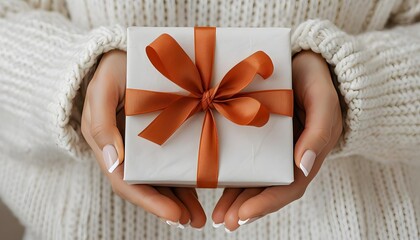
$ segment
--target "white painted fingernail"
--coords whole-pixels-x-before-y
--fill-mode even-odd
[[[230,233],[232,233],[232,231],[225,227],[225,232]]]
[[[240,220],[239,218],[238,223],[240,225],[242,225],[251,223],[260,218],[261,217],[252,217],[254,218],[249,218],[245,220]]]
[[[113,145],[107,145],[103,148],[102,153],[103,151],[103,159],[105,163],[105,165],[108,170],[108,172],[112,173],[116,168],[119,164],[118,157],[116,150]]]
[[[214,228],[218,228],[223,225],[224,225],[224,221],[223,223],[217,223],[213,222],[213,224],[212,224]]]
[[[180,224],[185,228],[190,227],[191,220],[189,219],[187,223],[183,224]]]
[[[165,219],[159,217],[159,218],[161,221],[166,223],[171,226],[174,226],[181,229],[185,229],[185,225],[182,224],[178,222],[174,222],[169,220],[165,220]],[[189,223],[190,222],[186,223],[189,224]]]
[[[204,226],[200,228],[196,228],[192,227],[194,229],[198,231],[202,231],[204,228]]]
[[[185,226],[184,225],[179,223],[177,227],[177,228],[184,229],[185,229]]]
[[[310,172],[314,163],[316,156],[315,152],[311,150],[306,150],[303,155],[300,162],[300,167],[305,176],[309,176],[308,175]]]
[[[166,223],[171,226],[178,226],[179,224],[179,222],[175,222],[168,220],[166,220]]]
[[[250,219],[249,217],[248,219],[244,220],[240,220],[239,218],[238,223],[239,225],[243,225],[247,223]]]
[[[119,164],[118,160],[107,170],[111,173],[117,168]]]

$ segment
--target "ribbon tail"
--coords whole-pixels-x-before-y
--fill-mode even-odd
[[[183,123],[197,111],[197,106],[199,102],[196,98],[182,97],[176,101],[171,104],[158,115],[139,135],[139,136],[149,140],[157,144],[162,145]]]
[[[257,100],[247,96],[243,96],[245,97],[240,97],[223,100],[218,100],[213,103],[216,110],[226,118],[235,123],[239,125],[244,125],[260,127],[266,124],[269,119],[269,113],[263,104],[262,104]]]
[[[294,102],[293,91],[292,89],[277,89],[273,90],[266,90],[240,93],[234,96],[243,97],[250,97],[258,101],[271,113],[292,117],[293,115],[293,111],[294,107],[293,106]]]
[[[205,116],[201,136],[198,156],[197,177],[197,187],[202,188],[216,188],[218,184],[219,160],[219,151],[217,129],[212,111],[207,109]]]
[[[178,95],[173,93],[159,92],[137,89],[133,89],[127,88],[125,96],[125,103],[124,107],[126,116],[130,116],[134,115],[147,113],[165,109],[171,104],[177,100],[183,97],[182,95]]]

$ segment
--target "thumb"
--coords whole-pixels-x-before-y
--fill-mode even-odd
[[[106,168],[110,173],[114,171],[116,167],[123,162],[124,156],[124,146],[122,137],[117,127],[116,114],[116,110],[120,99],[118,87],[117,87],[115,82],[110,79],[95,79],[96,81],[91,82],[92,85],[90,89],[92,93],[90,94],[89,105],[91,113],[91,133],[93,139],[103,154],[103,158]]]
[[[301,169],[305,176],[308,176],[317,157],[329,142],[331,137],[333,112],[333,101],[329,99],[328,94],[324,95],[318,93],[323,93],[322,89],[317,89],[323,86],[321,85],[310,87],[313,89],[308,89],[303,104],[305,111],[305,122],[303,131],[296,143],[294,155],[295,159],[295,164]]]
[[[110,125],[102,125],[102,126],[94,128],[92,132],[94,141],[95,141],[100,149],[102,149],[103,156],[103,160],[105,164],[107,170],[111,173],[123,162],[124,158],[124,148],[122,138],[117,127]]]

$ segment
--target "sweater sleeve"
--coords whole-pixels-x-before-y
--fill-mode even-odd
[[[332,67],[339,90],[347,108],[343,113],[344,131],[343,136],[331,154],[332,156],[355,155],[363,155],[371,159],[385,162],[401,161],[420,165],[420,23],[404,26],[400,26],[381,31],[367,32],[360,35],[349,35],[339,29],[329,21],[321,20],[309,20],[299,25],[292,34],[293,53],[308,49],[321,54]]]
[[[81,111],[83,103],[83,83],[86,84],[95,67],[98,60],[102,54],[113,49],[126,49],[126,30],[119,26],[103,27],[87,32],[76,27],[63,14],[33,8],[23,1],[1,1],[0,6],[0,125],[0,152],[13,155],[24,152],[27,156],[40,155],[34,159],[48,158],[59,159],[56,154],[69,153],[76,159],[90,157],[89,147],[84,140],[81,134],[80,125]]]

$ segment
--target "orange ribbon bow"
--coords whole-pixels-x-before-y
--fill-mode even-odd
[[[268,55],[261,51],[256,52],[246,58],[230,69],[217,86],[210,88],[214,56],[216,29],[212,27],[194,27],[195,64],[176,41],[169,34],[162,34],[146,48],[146,53],[153,66],[168,79],[190,93],[189,95],[179,95],[175,93],[150,91],[138,89],[126,89],[125,112],[127,116],[148,113],[163,110],[139,135],[144,138],[161,145],[189,118],[199,111],[204,111],[205,115],[198,154],[197,181],[197,187],[210,188],[216,188],[218,180],[218,141],[217,130],[212,110],[212,108],[236,124],[260,127],[266,124],[271,113],[289,116],[293,116],[293,93],[291,89],[280,89],[249,92],[241,92],[254,78],[257,73],[265,79],[273,73],[273,64]]]

